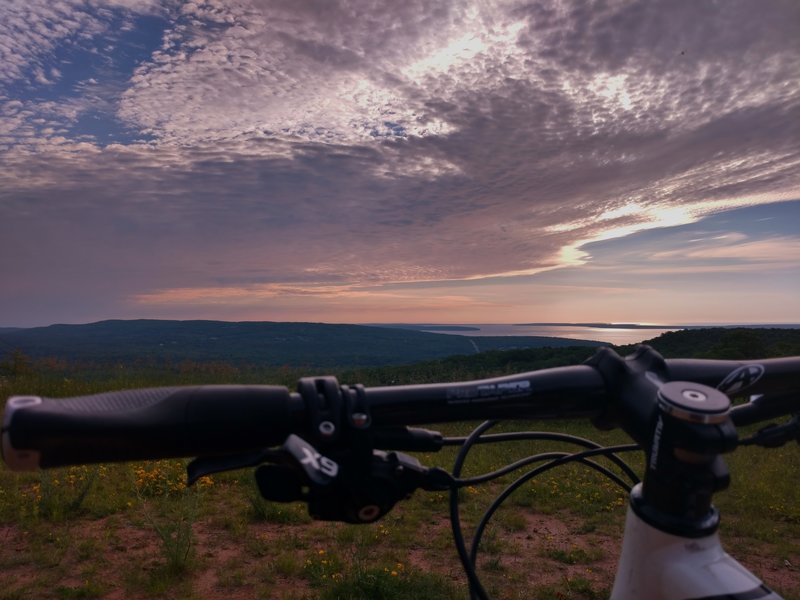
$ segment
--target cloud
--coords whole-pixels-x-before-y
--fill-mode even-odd
[[[242,143],[275,138],[299,142],[346,144],[412,136],[438,135],[448,131],[445,123],[432,117],[422,102],[409,96],[397,74],[399,56],[415,42],[414,23],[397,33],[396,20],[412,15],[407,6],[386,11],[386,7],[358,10],[323,4],[314,5],[315,10],[304,17],[302,8],[276,3],[256,8],[248,3],[204,4],[194,3],[184,6],[183,15],[149,63],[141,65],[131,79],[132,86],[122,95],[120,115],[165,142],[191,144],[222,140]],[[258,146],[250,145],[247,152],[257,151]],[[391,43],[395,37],[399,47]]]
[[[44,69],[48,61],[60,47],[80,44],[84,41],[109,33],[113,14],[110,9],[123,9],[139,14],[151,14],[161,12],[163,4],[155,0],[94,0],[87,2],[79,0],[27,0],[23,2],[5,2],[0,5],[0,84],[8,84],[15,81],[28,79],[31,68],[34,78],[45,85],[58,78],[58,70],[50,72],[50,78],[45,76]]]
[[[74,282],[118,298],[238,297],[249,292],[256,301],[273,289],[290,297],[297,290],[352,290],[354,286],[489,280],[541,273],[574,264],[599,269],[594,244],[692,222],[729,209],[795,199],[800,189],[800,53],[795,29],[800,9],[795,2],[700,4],[693,2],[539,2],[368,3],[211,1],[164,3],[121,1],[109,3],[35,2],[2,6],[0,19],[0,236],[19,259],[0,258],[3,271],[24,281],[39,272],[39,289]],[[73,70],[65,50],[78,47],[105,59],[85,72]],[[779,252],[761,239],[727,252]],[[47,237],[46,249],[36,250],[31,231]]]

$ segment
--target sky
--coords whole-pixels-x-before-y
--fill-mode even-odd
[[[209,319],[338,322],[512,323],[517,322],[800,323],[800,4],[796,0],[724,1],[670,0],[641,2],[541,0],[366,1],[300,0],[3,0],[0,4],[0,325],[22,327],[118,318]]]

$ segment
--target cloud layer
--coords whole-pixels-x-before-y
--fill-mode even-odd
[[[694,221],[733,208],[797,199],[800,195],[800,43],[800,6],[794,1],[704,3],[690,2],[412,2],[96,2],[10,2],[0,6],[0,224],[2,273],[13,281],[0,296],[0,309],[12,319],[80,319],[205,302],[208,307],[243,304],[267,318],[281,298],[322,297],[366,305],[376,286],[522,277],[597,260],[586,244]],[[797,253],[797,229],[784,237],[784,252]],[[777,252],[773,243],[753,241],[751,253]],[[723,256],[728,247],[721,237],[707,252]],[[473,286],[463,305],[482,303]],[[413,305],[440,303],[422,294]],[[384,297],[375,310],[388,309],[392,301]]]

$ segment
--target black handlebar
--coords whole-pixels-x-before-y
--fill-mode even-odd
[[[266,447],[282,443],[293,423],[293,413],[302,409],[299,398],[281,386],[204,386],[155,388],[121,391],[62,399],[52,399],[33,396],[18,396],[8,399],[3,420],[3,455],[10,468],[19,470],[75,464],[230,453]]]
[[[248,452],[281,444],[291,434],[318,436],[320,423],[310,418],[318,406],[326,406],[328,393],[356,395],[352,388],[330,389],[330,380],[326,380],[327,391],[306,385],[294,393],[282,386],[208,386],[141,389],[62,399],[19,396],[8,399],[2,424],[3,456],[10,468],[19,470],[84,463],[195,456],[215,456]],[[754,361],[664,360],[654,350],[643,347],[625,360],[605,348],[584,365],[546,369],[511,376],[467,382],[360,388],[357,396],[369,414],[374,429],[426,423],[480,419],[544,419],[585,417],[610,426],[621,426],[639,442],[641,430],[649,426],[658,387],[669,380],[691,381],[716,387],[729,394],[764,394],[763,398],[732,411],[734,423],[745,424],[800,410],[800,357]],[[779,396],[779,402],[770,405],[768,394]],[[651,398],[641,398],[643,389]]]
[[[282,443],[289,434],[307,435],[311,426],[308,421],[309,405],[300,394],[279,386],[227,386],[173,387],[119,391],[81,397],[54,399],[31,396],[14,396],[7,401],[3,422],[3,455],[10,468],[18,470],[86,463],[228,454],[257,450]],[[542,418],[592,416],[602,411],[604,400],[602,378],[589,366],[573,366],[507,377],[459,383],[366,388],[363,392],[375,427],[393,427],[412,424],[485,418]]]
[[[376,425],[403,425],[481,419],[542,419],[592,417],[601,413],[608,401],[604,382],[597,370],[587,365],[580,365],[547,369],[504,377],[466,382],[367,388],[365,394]]]

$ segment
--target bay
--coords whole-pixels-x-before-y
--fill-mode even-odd
[[[541,336],[583,340],[590,340],[606,342],[610,344],[620,345],[638,343],[655,338],[664,333],[681,328],[634,328],[555,324],[518,325],[510,324],[463,324],[461,329],[455,329],[450,326],[443,326],[439,328],[435,325],[420,327],[420,330],[444,334],[471,336]]]

